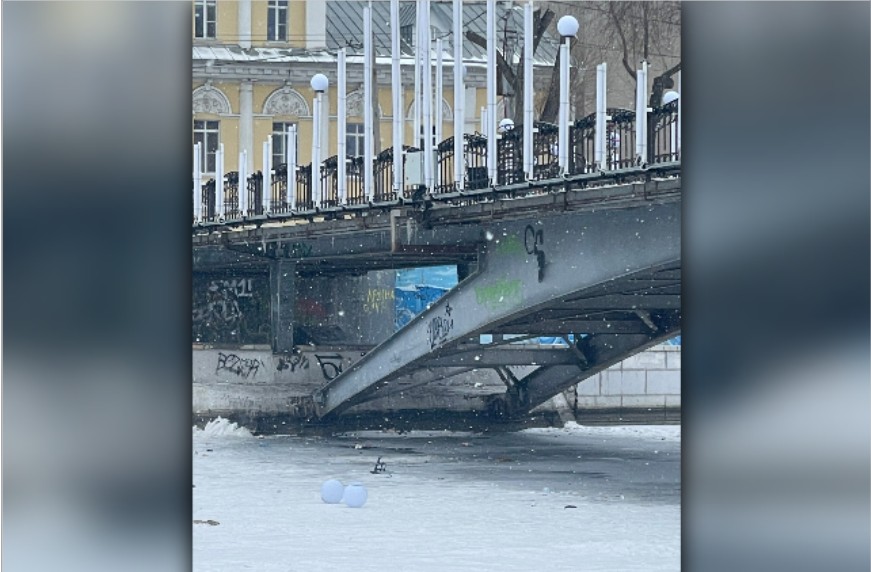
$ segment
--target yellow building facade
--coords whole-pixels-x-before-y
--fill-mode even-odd
[[[329,79],[329,87],[324,96],[326,113],[321,128],[326,136],[322,159],[337,154],[337,46],[329,46],[331,33],[327,0],[194,0],[192,98],[194,143],[201,142],[201,168],[205,178],[217,178],[215,152],[223,144],[225,173],[238,170],[240,155],[244,150],[248,173],[260,170],[263,164],[264,142],[271,141],[272,165],[284,163],[287,156],[285,146],[288,126],[296,125],[297,164],[304,165],[311,163],[313,126],[312,108],[315,95],[309,84],[313,74],[324,73]],[[347,52],[347,155],[363,155],[363,115],[362,50],[356,45]],[[377,97],[379,104],[380,139],[375,142],[376,152],[392,146],[393,119],[390,58],[381,53],[376,56]],[[486,103],[486,69],[480,60],[466,60],[465,133],[480,131],[480,110]],[[413,145],[414,57],[406,52],[402,58],[404,145]],[[442,138],[452,137],[454,130],[453,63],[446,58],[444,73]]]

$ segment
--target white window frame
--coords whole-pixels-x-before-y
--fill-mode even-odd
[[[365,148],[365,128],[363,123],[346,123],[346,155],[353,157],[360,157],[364,156]],[[359,150],[359,153],[355,152]]]
[[[201,134],[203,144],[201,148],[200,162],[201,166],[201,172],[205,175],[215,176],[216,164],[216,154],[220,145],[220,120],[194,120],[194,127],[193,131],[194,137],[194,145],[197,141],[197,134]],[[208,144],[210,135],[215,137],[215,148],[211,153],[208,149]],[[218,124],[213,128],[208,127],[210,123]],[[210,155],[212,159],[212,164],[210,169],[209,161]],[[199,128],[196,126],[199,122],[203,126]]]
[[[268,12],[267,19],[267,40],[274,42],[284,42],[288,41],[289,27],[289,4],[288,0],[268,0],[267,8]],[[284,33],[284,37],[282,38],[279,30],[283,27]],[[271,33],[269,25],[271,21],[274,23]]]
[[[290,131],[290,127],[298,124],[294,122],[290,122],[274,121],[272,130],[273,168],[281,164],[285,163],[287,136]],[[296,156],[294,158],[298,164],[299,152],[299,144],[296,147]],[[280,146],[276,144],[276,138],[280,142]],[[275,127],[281,125],[281,130]],[[280,161],[275,160],[280,156]]]
[[[217,0],[194,0],[194,10],[195,26],[194,37],[197,39],[216,39],[217,35]],[[201,35],[197,35],[196,28],[196,19],[198,15],[197,12],[202,9],[202,20]],[[208,13],[210,6],[214,12],[214,20],[208,20]],[[214,35],[208,35],[208,28],[210,22],[214,27]]]

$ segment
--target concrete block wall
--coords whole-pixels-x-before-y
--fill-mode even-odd
[[[578,410],[607,409],[679,408],[681,404],[681,346],[661,344],[635,355],[583,381],[568,392],[567,398]]]

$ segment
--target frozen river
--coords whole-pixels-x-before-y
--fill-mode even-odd
[[[420,572],[464,570],[480,571],[579,570],[659,571],[680,569],[680,488],[681,432],[678,426],[583,427],[573,424],[563,429],[531,429],[515,433],[491,434],[416,432],[400,435],[384,432],[349,433],[329,438],[276,436],[259,438],[220,419],[202,430],[194,429],[193,547],[195,571],[399,571]],[[320,485],[329,478],[364,483],[369,499],[362,509],[322,503]],[[380,455],[387,472],[371,473]]]

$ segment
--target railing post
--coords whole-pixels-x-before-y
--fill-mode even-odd
[[[524,7],[524,74],[523,97],[524,106],[523,113],[523,168],[526,180],[532,180],[534,167],[533,146],[534,119],[533,62],[533,7],[532,0],[529,0]]]
[[[237,193],[239,198],[238,202],[239,206],[239,217],[244,219],[247,215],[248,204],[247,181],[247,151],[243,150],[239,154],[238,182],[237,187]]]
[[[194,222],[200,222],[202,218],[202,176],[200,160],[201,147],[201,143],[195,143],[193,150],[193,214]]]
[[[646,98],[647,88],[647,61],[642,61],[642,69],[637,70],[636,109],[636,154],[637,160],[646,163],[649,159],[647,155],[647,122],[648,110]]]
[[[681,114],[682,97],[681,88],[681,83],[682,71],[678,73],[678,113],[677,120],[678,124],[677,129],[677,143],[676,141],[678,159],[680,159],[681,145],[681,131],[682,127]]]
[[[263,155],[262,184],[262,207],[264,216],[272,211],[271,199],[271,142],[269,138],[263,144]]]
[[[287,170],[287,178],[288,180],[286,192],[288,209],[292,211],[296,209],[297,171],[297,151],[296,147],[297,139],[297,126],[292,124],[287,135],[287,142],[286,146],[287,154],[286,160]]]
[[[560,53],[560,92],[558,136],[558,162],[560,175],[564,175],[568,173],[569,142],[568,130],[569,122],[569,89],[570,67],[570,38],[564,37],[559,47]]]
[[[423,150],[424,180],[427,193],[432,193],[434,184],[433,167],[434,156],[433,139],[433,115],[432,110],[433,102],[432,67],[433,63],[432,52],[432,45],[430,29],[430,0],[421,0],[421,5],[423,25],[422,36],[422,50],[426,62],[423,68],[423,121],[424,141]]]
[[[594,161],[597,169],[601,171],[607,170],[606,152],[607,138],[607,63],[602,63],[597,66],[596,105],[596,115],[594,147]]]
[[[463,33],[462,4],[461,0],[453,0],[453,10],[454,26],[453,30],[454,58],[454,181],[458,192],[464,188],[465,169],[464,140],[465,90],[463,68]]]
[[[403,119],[403,99],[400,60],[399,0],[391,0],[391,29],[392,63],[391,77],[392,83],[393,143],[393,189],[397,198],[403,195],[403,142],[404,136]]]
[[[496,131],[497,118],[496,105],[497,92],[496,77],[496,6],[495,0],[487,0],[487,13],[486,33],[487,55],[487,123],[485,132],[487,139],[487,164],[489,184],[495,186],[498,174]]]
[[[337,152],[337,166],[338,198],[339,204],[344,204],[347,196],[347,184],[346,161],[347,157],[346,142],[346,111],[347,107],[346,100],[346,49],[342,48],[338,53],[337,73],[338,93],[337,97],[338,101],[337,119],[338,123]]]
[[[225,175],[224,166],[224,144],[220,142],[216,158],[216,182],[217,186],[216,191],[216,215],[220,223],[225,218],[224,207],[224,199],[225,195],[224,182]]]
[[[421,97],[422,93],[421,84],[422,76],[422,43],[421,39],[423,34],[422,13],[422,6],[421,2],[415,1],[416,17],[416,21],[414,43],[415,63],[414,76],[414,96],[413,103],[414,107],[413,124],[413,146],[420,148],[422,107]]]
[[[374,129],[372,95],[372,70],[374,66],[371,10],[369,6],[364,6],[363,13],[364,39],[363,37],[364,51],[364,161],[364,201],[370,201],[373,197],[373,157],[374,143],[373,139]]]
[[[315,93],[313,120],[312,157],[312,163],[310,181],[311,196],[309,198],[312,204],[312,208],[317,208],[321,199],[321,181],[320,177],[321,169],[322,126],[323,100],[323,94],[328,86],[328,80],[324,74],[315,74],[312,78],[310,84]]]

